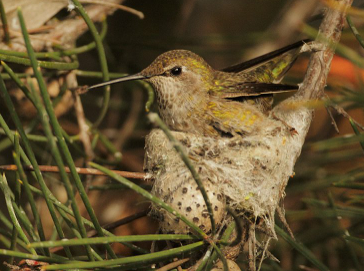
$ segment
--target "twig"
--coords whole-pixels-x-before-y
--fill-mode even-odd
[[[280,220],[283,224],[293,240],[295,240],[294,234],[293,233],[285,217],[284,207],[280,207],[279,205],[276,210],[279,218]]]
[[[337,113],[341,115],[350,120],[351,119],[360,129],[364,131],[364,127],[363,125],[359,123],[350,116],[341,106],[334,104],[330,104],[329,106],[335,109]]]
[[[232,247],[239,245],[242,242],[243,238],[243,227],[239,217],[231,208],[227,208],[227,212],[232,216],[235,222],[235,224],[236,236],[234,240],[230,242],[220,242],[223,244],[227,246]]]
[[[311,57],[305,78],[297,94],[301,95],[305,98],[314,99],[325,96],[322,92],[326,84],[326,79],[331,65],[331,61],[334,54],[335,46],[339,41],[341,34],[341,30],[344,24],[345,14],[352,2],[352,0],[346,0],[339,2],[325,1],[325,3],[329,5],[331,9],[325,17],[319,29],[319,36],[323,36],[327,43],[322,45],[327,49],[315,53]],[[335,109],[340,114],[349,119],[352,119],[348,113],[340,106],[333,104],[328,105]],[[357,126],[364,130],[364,126],[353,120]]]
[[[132,8],[126,6],[113,3],[105,1],[95,0],[80,0],[80,3],[85,3],[98,4],[111,7],[115,7],[116,8],[130,13],[135,15],[141,19],[144,19],[144,14],[141,12]]]
[[[350,15],[362,17],[364,16],[364,12],[362,9],[353,7],[349,7],[346,11],[347,14]],[[321,2],[327,6],[332,9],[340,10],[340,3],[334,0],[321,0]]]
[[[274,257],[268,250],[269,242],[271,238],[272,237],[268,237],[268,239],[265,243],[263,250],[262,248],[262,253],[257,270],[261,270],[261,268],[263,261],[265,258],[265,253],[267,253],[267,257],[272,256],[273,256],[273,260],[275,258],[277,261],[278,262],[280,261]],[[257,241],[258,246],[261,246],[261,244]]]
[[[255,226],[254,224],[250,224],[249,227],[249,231],[248,248],[248,252],[249,250],[248,257],[248,261],[249,271],[256,271],[256,265],[255,244]]]
[[[126,178],[137,179],[148,179],[149,177],[148,175],[144,173],[134,172],[120,171],[116,170],[111,170],[116,174],[122,176]],[[90,175],[95,175],[106,176],[108,175],[98,170],[89,168],[84,168],[76,167],[76,170],[78,174]],[[58,173],[60,169],[56,166],[40,165],[39,168],[41,172],[49,172]],[[15,165],[0,165],[0,170],[9,171],[17,171],[17,166]],[[25,166],[24,169],[26,171],[34,171],[33,167],[31,166]],[[66,166],[65,169],[66,173],[70,173],[70,169]]]
[[[76,60],[73,61],[69,63],[65,62],[49,61],[45,61],[37,60],[38,64],[38,66],[44,68],[49,69],[66,70],[70,70],[77,69],[79,65],[78,61]],[[0,53],[0,60],[7,62],[17,63],[23,65],[28,66],[32,65],[30,60],[25,58],[8,55],[7,55]]]
[[[84,111],[81,99],[77,92],[73,92],[74,102],[75,100],[74,107],[75,111],[78,125],[79,129],[79,137],[83,145],[86,154],[85,161],[86,166],[87,163],[95,158],[95,154],[92,147],[90,136],[90,128],[86,120]],[[76,75],[73,71],[66,76],[67,86],[70,88],[74,88],[78,86]],[[88,189],[91,182],[91,175],[86,175],[85,186],[87,193]]]
[[[312,268],[302,265],[297,266],[299,267],[299,269],[306,271],[317,271],[317,269],[316,268]]]
[[[352,21],[350,16],[347,16],[347,22],[349,26],[349,27],[357,40],[364,49],[364,41],[359,32]]]
[[[74,106],[77,120],[79,128],[79,137],[84,147],[86,155],[87,155],[86,160],[86,162],[92,161],[95,156],[91,144],[89,128],[85,116],[82,103],[79,95],[77,92],[73,92],[75,102]],[[69,73],[66,78],[67,82],[67,86],[70,88],[74,88],[77,87],[77,81],[76,76],[74,72]]]
[[[103,46],[101,38],[96,28],[96,27],[91,18],[84,8],[78,0],[72,0],[73,4],[77,7],[77,13],[82,17],[88,28],[94,40],[96,47],[98,57],[100,64],[101,71],[103,75],[103,81],[107,81],[110,79],[109,74],[108,66],[106,58],[105,49]],[[97,128],[102,122],[107,112],[110,99],[110,86],[106,86],[102,89],[104,89],[103,101],[101,111],[94,124],[93,123],[93,128]]]
[[[102,226],[102,228],[108,231],[112,230],[118,227],[129,223],[135,220],[145,216],[148,214],[149,210],[150,209],[147,209],[142,211],[115,221]],[[97,235],[97,232],[94,230],[88,233],[88,237],[93,237]]]
[[[141,91],[139,89],[132,91],[132,101],[131,108],[130,112],[129,112],[126,120],[123,125],[118,132],[119,136],[118,137],[114,143],[115,148],[121,151],[122,151],[123,147],[123,146],[128,138],[132,133],[134,129],[140,113],[142,106],[142,100],[143,96]]]
[[[195,235],[207,240],[207,234],[203,231],[191,221],[186,218],[186,217],[175,210],[159,198],[153,195],[149,192],[137,185],[125,178],[119,175],[104,167],[90,161],[89,165],[103,172],[115,180],[129,188],[133,190],[139,194],[153,202],[157,206],[162,208],[171,214],[182,220],[185,224],[191,228],[191,232]]]
[[[328,114],[331,120],[331,122],[335,129],[338,135],[339,133],[339,129],[332,113],[328,105],[327,107],[325,107]]]
[[[341,31],[344,24],[345,13],[347,9],[351,4],[353,0],[345,0],[341,1],[337,1],[337,4],[334,9],[330,9],[325,16],[323,21],[320,26],[319,31],[320,35],[325,37],[332,42],[330,45],[324,43],[325,50],[314,53],[311,57],[304,80],[295,96],[304,99],[316,99],[322,96],[322,92],[326,84],[327,76],[329,72],[332,58],[334,54],[335,46],[339,41],[341,36]]]
[[[157,271],[167,271],[172,269],[178,267],[184,263],[190,260],[189,258],[184,258],[186,259],[182,259],[168,264],[158,269],[155,270]]]

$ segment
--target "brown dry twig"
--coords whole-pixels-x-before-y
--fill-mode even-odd
[[[102,226],[105,230],[110,231],[118,227],[129,223],[135,220],[146,216],[150,210],[148,209],[146,209],[144,210],[129,216],[123,218],[113,222],[107,224]],[[97,236],[97,232],[94,230],[88,233],[88,237],[93,237]]]
[[[334,45],[338,43],[340,39],[345,17],[346,11],[350,6],[353,0],[345,0],[341,1],[337,1],[337,5],[335,9],[328,9],[319,29],[319,35],[325,37],[329,41],[331,46],[324,44],[324,50],[313,53],[310,59],[305,77],[297,93],[297,97],[304,99],[316,99],[322,96],[323,89],[326,85],[327,76],[329,72],[332,58],[333,58],[335,49]]]
[[[117,174],[126,178],[137,179],[145,180],[149,178],[148,174],[140,172],[131,172],[125,171],[111,170],[116,174]],[[92,175],[105,176],[107,175],[98,170],[90,168],[84,168],[76,167],[77,174]],[[40,172],[58,173],[60,169],[56,166],[43,165],[39,165]],[[18,170],[16,165],[0,165],[0,170],[7,171],[16,171]],[[31,166],[25,166],[24,169],[26,171],[34,171],[34,168]],[[65,169],[66,173],[70,173],[70,169],[66,166]]]
[[[334,104],[330,104],[330,107],[334,108],[337,113],[343,116],[348,119],[353,121],[360,129],[364,131],[364,126],[351,117],[341,106]]]
[[[347,10],[346,9],[346,14],[355,16],[362,17],[364,16],[364,12],[363,10],[359,8],[351,7],[349,6]],[[322,3],[328,7],[332,9],[340,10],[340,3],[334,0],[321,0]]]
[[[189,261],[189,258],[185,258],[185,259],[178,260],[164,266],[158,269],[155,270],[157,271],[167,271],[180,266],[181,265],[186,262]]]
[[[105,1],[95,0],[80,0],[81,3],[85,3],[96,4],[107,6],[119,9],[130,13],[135,15],[141,19],[144,19],[144,15],[142,12],[126,6],[109,2]]]
[[[87,123],[84,112],[82,103],[79,95],[77,92],[73,92],[75,101],[74,107],[79,128],[79,136],[81,141],[83,145],[87,156],[86,161],[87,162],[92,161],[95,156],[91,145],[90,134],[89,126]],[[74,72],[72,72],[68,74],[66,79],[68,87],[72,88],[76,88],[77,86],[77,81],[76,76]]]

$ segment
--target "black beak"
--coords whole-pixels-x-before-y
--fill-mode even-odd
[[[89,90],[101,87],[108,85],[109,85],[121,82],[137,80],[141,80],[149,78],[149,77],[144,76],[140,74],[133,74],[135,75],[130,75],[123,77],[112,80],[98,84],[88,87],[87,90]]]

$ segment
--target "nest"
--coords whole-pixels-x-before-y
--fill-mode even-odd
[[[216,224],[221,228],[228,217],[225,206],[233,208],[242,218],[250,222],[260,220],[260,227],[269,239],[276,238],[274,227],[274,214],[285,194],[285,188],[290,177],[294,176],[294,165],[300,153],[312,116],[312,111],[302,106],[298,106],[296,98],[292,97],[276,107],[266,119],[261,127],[249,135],[229,138],[215,138],[200,136],[192,133],[172,132],[173,136],[180,142],[199,174],[206,189],[213,207]],[[146,149],[145,168],[155,179],[152,193],[162,199],[176,210],[187,217],[207,233],[211,230],[211,226],[204,200],[192,176],[179,155],[162,130],[155,129],[148,136],[146,140]],[[153,206],[152,214],[160,219],[161,232],[188,233],[189,229],[184,223],[157,206]],[[290,127],[294,127],[295,133],[290,132]]]

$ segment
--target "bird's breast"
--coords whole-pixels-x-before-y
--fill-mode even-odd
[[[166,95],[158,95],[158,102],[159,112],[164,122],[168,125],[170,129],[174,130],[179,131],[189,132],[197,134],[202,134],[204,129],[203,127],[206,123],[205,118],[206,101],[195,96],[197,95],[184,93],[178,96]]]

